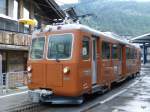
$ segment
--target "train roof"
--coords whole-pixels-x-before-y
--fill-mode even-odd
[[[44,30],[44,32],[51,31],[58,31],[58,27],[60,27],[62,31],[63,30],[80,30],[86,32],[92,33],[93,35],[98,36],[102,35],[108,38],[110,38],[119,42],[122,44],[128,45],[136,47],[138,47],[128,42],[128,40],[121,38],[117,35],[110,35],[110,32],[109,34],[105,32],[103,32],[96,30],[84,25],[80,24],[64,24],[62,25],[57,25],[55,26],[49,25],[48,24]]]
[[[65,24],[63,25],[55,25],[57,26],[47,25],[47,27],[43,30],[45,31],[49,31],[47,30],[51,29],[51,31],[58,31],[58,29],[56,28],[61,27],[61,30],[80,30],[92,33],[98,36],[98,34],[99,36],[101,32],[100,32],[89,27],[81,24]]]

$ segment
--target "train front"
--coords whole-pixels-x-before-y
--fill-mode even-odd
[[[78,50],[72,48],[77,48],[79,47],[74,45],[77,44],[75,37],[77,35],[76,31],[62,31],[59,27],[58,31],[53,32],[39,33],[38,34],[33,36],[32,40],[32,44],[30,50],[28,64],[27,71],[28,69],[28,79],[29,95],[33,102],[50,102],[55,104],[60,103],[82,103],[81,92],[77,80],[77,58]]]

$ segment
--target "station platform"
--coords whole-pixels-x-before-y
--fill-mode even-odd
[[[6,95],[0,96],[0,112],[5,112],[9,109],[17,106],[18,105],[19,105],[23,103],[28,102],[30,101],[28,97],[27,91],[23,91],[25,92],[20,92]]]
[[[145,64],[147,65],[142,65],[141,72],[140,80],[134,83],[125,89],[122,90],[118,93],[114,95],[113,95],[106,99],[97,103],[98,104],[94,106],[87,110],[87,112],[150,112],[150,64]]]

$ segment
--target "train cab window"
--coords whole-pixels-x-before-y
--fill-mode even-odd
[[[110,59],[110,47],[109,43],[105,42],[103,42],[102,45],[102,58],[105,59]]]
[[[42,59],[43,57],[44,50],[45,38],[41,37],[42,38],[36,38],[32,39],[31,54],[30,52],[31,56],[30,54],[31,59]]]
[[[88,37],[84,37],[82,43],[82,58],[85,59],[89,59],[89,38]]]
[[[47,54],[48,59],[67,59],[71,57],[72,42],[73,38],[72,40],[72,34],[62,34],[60,35],[53,35],[49,36],[48,47],[48,56]]]
[[[118,46],[114,44],[112,46],[112,59],[117,59],[118,57]]]

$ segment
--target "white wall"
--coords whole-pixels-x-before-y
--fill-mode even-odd
[[[13,15],[13,19],[18,19],[18,2],[15,0],[14,0],[14,4]]]
[[[14,4],[14,0],[8,0],[8,16],[12,18],[13,20],[13,16]]]
[[[5,14],[6,12],[6,1],[4,0],[0,0],[0,14]]]

